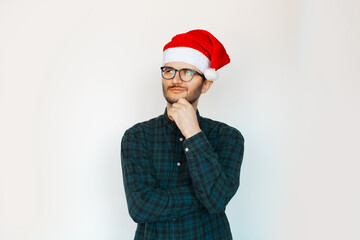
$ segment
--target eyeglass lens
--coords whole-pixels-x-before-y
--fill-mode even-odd
[[[180,79],[184,81],[188,81],[192,80],[193,76],[194,76],[195,72],[194,70],[188,69],[184,68],[186,69],[182,69],[178,70],[180,74]],[[162,76],[166,79],[171,79],[175,77],[177,70],[168,67],[164,67],[162,72]]]

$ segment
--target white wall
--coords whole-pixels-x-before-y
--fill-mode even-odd
[[[199,110],[201,115],[225,122],[239,129],[245,137],[245,151],[240,188],[228,206],[227,211],[235,239],[253,240],[360,239],[359,144],[360,101],[359,86],[360,26],[359,1],[309,0],[231,0],[215,1],[211,0],[174,2],[168,1],[63,0],[4,1],[0,2],[0,240],[100,240],[133,239],[135,226],[127,212],[120,166],[120,142],[123,132],[133,124],[162,114],[166,104],[161,91],[160,67],[163,47],[173,35],[196,28],[205,28],[221,40],[230,55],[231,63],[220,70],[220,78],[205,95],[200,97]]]

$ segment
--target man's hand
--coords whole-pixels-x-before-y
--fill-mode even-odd
[[[171,120],[175,121],[176,124],[186,139],[200,132],[201,130],[198,123],[196,112],[192,105],[184,98],[179,98],[177,102],[177,103],[172,104],[172,105],[168,111],[168,115]]]

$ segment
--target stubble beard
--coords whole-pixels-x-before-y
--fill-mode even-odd
[[[197,101],[201,94],[201,90],[203,85],[203,82],[200,86],[195,89],[194,90],[194,91],[189,94],[186,95],[185,98],[190,104],[192,104]],[[171,104],[175,103],[179,100],[178,99],[172,98],[166,93],[172,88],[168,88],[166,91],[164,85],[165,84],[162,84],[163,92],[163,94],[167,102]]]

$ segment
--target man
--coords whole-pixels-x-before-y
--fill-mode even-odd
[[[225,207],[236,192],[239,186],[240,171],[244,150],[244,139],[240,131],[224,123],[200,116],[197,106],[201,94],[207,92],[217,77],[217,70],[231,61],[222,44],[210,33],[204,30],[193,30],[186,33],[176,35],[163,49],[162,84],[163,94],[167,102],[167,106],[163,114],[149,120],[135,124],[124,133],[121,144],[121,160],[125,192],[130,216],[138,224],[135,236],[136,240],[144,239],[148,240],[153,239],[192,239],[221,240],[232,239],[231,231],[225,212]]]

